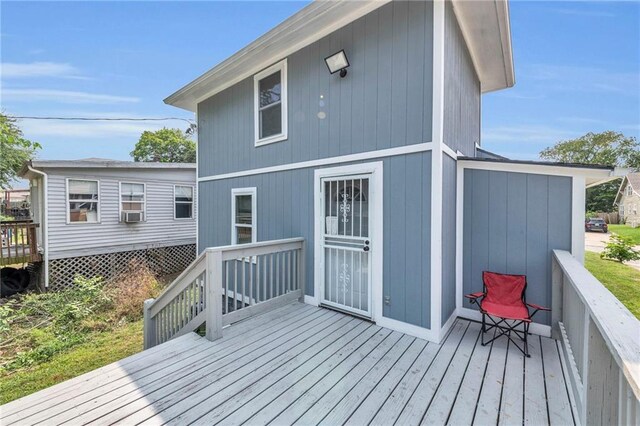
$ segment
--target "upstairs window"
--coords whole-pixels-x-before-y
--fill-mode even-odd
[[[632,195],[633,191],[633,190],[632,186],[628,184],[627,187],[627,195],[630,196]]]
[[[176,185],[174,188],[174,219],[193,219],[194,193],[194,186],[186,186]]]
[[[284,60],[270,67],[254,76],[254,85],[255,145],[258,146],[280,141],[287,139],[287,62]]]
[[[87,180],[67,179],[67,223],[99,223],[99,182],[95,180]]]
[[[257,241],[256,218],[256,188],[237,188],[232,190],[232,244],[242,244],[253,243]]]
[[[134,183],[120,182],[120,208],[121,212],[145,212],[146,203],[145,190],[145,183]]]

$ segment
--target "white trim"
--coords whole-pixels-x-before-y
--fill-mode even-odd
[[[446,143],[443,143],[442,146],[443,152],[451,158],[455,160],[457,160],[457,159],[459,155],[462,155],[457,152],[453,151]]]
[[[291,170],[324,166],[329,165],[374,159],[422,152],[431,151],[434,145],[432,142],[422,143],[387,149],[333,157],[274,166],[260,168],[228,173],[197,178],[199,182],[220,180],[233,178]]]
[[[464,251],[464,168],[458,162],[457,166],[456,177],[456,276],[456,308],[458,309],[462,307],[463,297],[463,277],[464,265],[463,261]]]
[[[458,317],[458,309],[456,308],[450,316],[445,322],[442,326],[438,340],[440,342],[442,342],[448,333]]]
[[[437,342],[439,342],[442,322],[441,318],[442,306],[442,224],[443,190],[444,114],[444,80],[445,72],[444,68],[445,46],[445,5],[444,0],[435,0],[433,4],[434,9],[433,16],[433,107],[432,140],[434,144],[432,151],[431,172],[431,233],[430,256],[431,260],[430,283],[430,329]]]
[[[183,184],[173,184],[173,220],[181,221],[188,220],[192,220],[196,219],[196,229],[197,225],[196,200],[196,192],[195,185]],[[183,204],[189,204],[189,202],[184,201],[180,202],[176,202],[176,187],[191,187],[192,191],[192,200],[190,203],[192,206],[191,217],[185,218],[176,218],[176,206],[178,203]],[[197,230],[196,232],[196,242],[197,240]]]
[[[196,159],[195,182],[194,186],[195,190],[199,192],[199,186],[198,182],[199,172],[199,162],[198,164],[199,156],[199,132],[197,131],[199,123],[198,120],[198,114],[196,110],[195,114],[196,132]],[[200,251],[199,250],[199,207],[193,215],[196,222],[195,226],[196,228],[196,255],[199,255]],[[175,195],[174,197],[174,217],[175,215]],[[196,203],[200,200],[196,198],[194,200]],[[194,198],[196,194],[194,191]]]
[[[585,176],[574,176],[572,180],[572,207],[571,242],[571,254],[582,264],[584,264],[585,238],[585,226],[584,224],[586,212],[586,202],[585,198],[586,194],[585,183]]]
[[[319,306],[319,304],[317,298],[313,296],[304,295],[304,303],[310,305],[315,306]]]
[[[92,179],[77,177],[71,178],[66,178],[66,192],[65,196],[66,212],[66,225],[90,225],[101,224],[101,203],[100,184],[100,180],[96,179]],[[80,202],[84,201],[89,202],[96,202],[97,206],[97,222],[80,222],[82,221],[74,222],[70,221],[70,202],[72,202],[69,197],[69,180],[78,181],[97,182],[97,191],[98,199],[94,201],[95,200],[74,200]]]
[[[231,193],[232,198],[231,205],[231,245],[238,245],[237,238],[236,229],[239,225],[235,222],[236,202],[236,196],[244,196],[248,195],[251,196],[252,210],[251,225],[242,225],[242,227],[252,228],[252,239],[251,243],[257,243],[257,187],[248,187],[246,188],[232,188]]]
[[[124,211],[122,208],[122,184],[139,184],[143,185],[143,202],[142,200],[143,208],[143,222],[146,222],[147,218],[146,212],[147,202],[146,183],[142,182],[130,181],[118,181],[118,187],[119,191],[118,200],[119,200],[118,207],[118,222],[123,223],[127,223],[122,220],[122,212]],[[137,203],[135,200],[133,203]]]
[[[255,147],[258,147],[288,139],[288,127],[287,88],[288,84],[287,79],[287,58],[277,63],[254,75],[254,125]],[[281,108],[281,133],[260,139],[260,117],[259,94],[259,81],[278,72],[281,72],[281,98],[280,102]]]
[[[540,174],[558,176],[566,176],[570,177],[580,175],[587,177],[608,177],[612,171],[605,169],[600,169],[565,166],[553,164],[546,165],[540,164],[535,164],[485,161],[467,160],[462,159],[458,161],[465,169],[476,169],[492,171],[503,171],[517,173]]]
[[[460,308],[456,311],[459,317],[471,320],[480,322],[482,319],[482,314],[478,311],[473,309],[467,308]],[[543,324],[532,322],[529,329],[531,333],[545,337],[551,337],[551,327]]]
[[[386,317],[381,317],[375,321],[377,325],[386,328],[406,334],[415,337],[436,343],[440,342],[436,334],[433,330],[411,324]]]
[[[322,263],[323,257],[316,254],[322,251],[323,221],[317,219],[323,217],[320,182],[322,178],[335,177],[346,175],[370,174],[370,201],[369,208],[370,216],[371,258],[371,319],[377,323],[383,319],[383,198],[383,162],[373,162],[372,163],[358,164],[319,169],[314,170],[314,254],[314,297],[320,302],[322,291],[322,272],[324,267]]]
[[[47,173],[35,169],[28,165],[27,167],[30,171],[43,177],[43,181],[42,190],[44,191],[42,207],[44,224],[44,231],[41,233],[43,238],[43,247],[44,251],[43,255],[44,271],[43,269],[44,279],[44,285],[47,289],[49,285],[49,240],[48,236],[49,226],[48,203],[49,199],[48,194],[48,177]]]

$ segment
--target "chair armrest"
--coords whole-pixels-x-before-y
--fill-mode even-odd
[[[464,297],[475,300],[476,299],[481,298],[479,297],[484,297],[484,293],[482,292],[475,292],[477,293],[473,293],[465,295]]]
[[[539,310],[547,311],[551,311],[551,309],[538,305],[530,303],[527,303],[528,306],[534,309]]]

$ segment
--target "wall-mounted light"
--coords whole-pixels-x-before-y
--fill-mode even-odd
[[[346,68],[350,66],[345,52],[346,51],[342,50],[325,58],[325,62],[331,74],[338,72],[340,73],[340,77],[343,78],[346,76],[347,72]]]

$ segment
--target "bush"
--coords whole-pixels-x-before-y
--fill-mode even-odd
[[[609,243],[606,246],[604,250],[600,255],[601,258],[614,260],[623,263],[627,261],[640,260],[640,251],[634,250],[631,238],[612,233]]]
[[[145,299],[154,298],[160,293],[160,287],[155,277],[144,263],[133,259],[127,266],[127,269],[120,274],[117,278],[107,285],[107,293],[110,294],[114,304],[112,315],[116,320],[134,321],[142,318],[143,314],[143,306]]]

